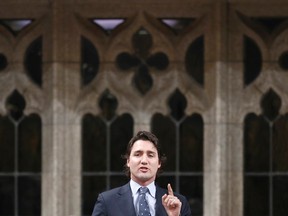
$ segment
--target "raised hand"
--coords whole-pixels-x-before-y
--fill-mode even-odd
[[[168,215],[169,216],[179,216],[182,204],[180,200],[175,196],[174,195],[173,190],[170,184],[167,185],[168,193],[169,194],[164,194],[162,197],[162,203]]]

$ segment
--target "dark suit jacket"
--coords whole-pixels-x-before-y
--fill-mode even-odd
[[[136,216],[136,214],[133,202],[132,193],[129,183],[125,185],[99,194],[99,195],[93,210],[92,216]],[[156,216],[168,216],[162,204],[162,196],[168,191],[156,185]],[[175,193],[173,194],[178,197],[182,203],[181,212],[181,216],[191,216],[191,213],[189,205],[185,197],[179,194]]]

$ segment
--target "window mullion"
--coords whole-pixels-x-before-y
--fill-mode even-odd
[[[269,121],[269,136],[270,134],[269,141],[269,155],[270,153],[269,162],[269,194],[270,192],[269,199],[269,203],[270,207],[269,208],[270,210],[269,215],[272,216],[273,216],[273,175],[274,177],[273,172],[274,172],[273,167],[273,122]]]

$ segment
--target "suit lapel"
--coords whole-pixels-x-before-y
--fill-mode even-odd
[[[117,215],[130,216],[136,216],[136,214],[133,202],[132,194],[129,183],[120,188],[117,195],[118,195],[117,206],[118,204],[118,210],[116,210],[114,211],[119,211],[119,214]]]
[[[132,192],[129,183],[119,188],[117,195],[118,196],[117,203],[118,209],[114,209],[116,210],[114,211],[119,213],[116,215],[122,216],[136,216],[135,208],[133,203]],[[155,215],[158,216],[167,216],[167,214],[162,204],[162,197],[167,191],[160,187],[156,185],[156,209]]]

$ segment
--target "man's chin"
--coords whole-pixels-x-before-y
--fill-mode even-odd
[[[154,181],[153,176],[147,174],[145,175],[146,174],[142,174],[138,176],[138,179],[142,181],[143,182],[151,181],[152,180],[153,182],[153,179]]]

